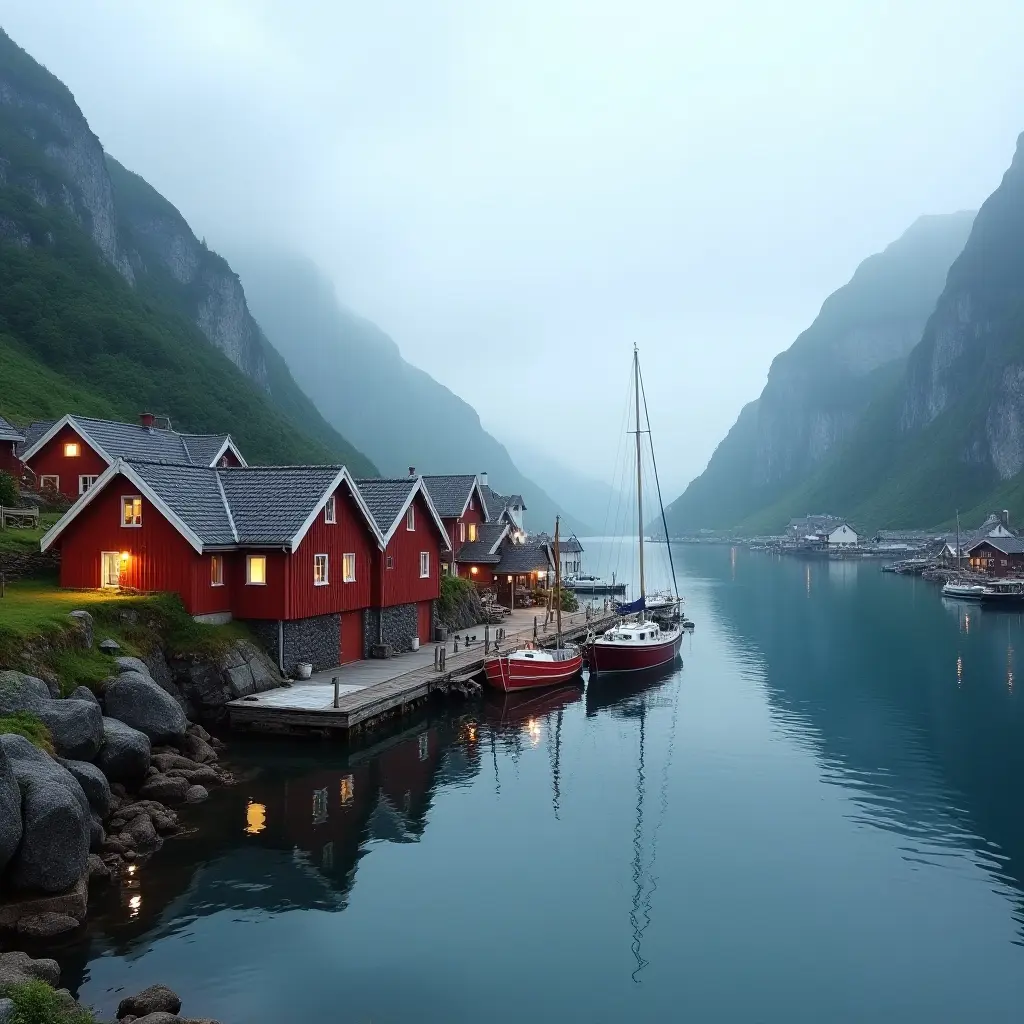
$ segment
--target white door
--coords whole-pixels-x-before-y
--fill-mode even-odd
[[[106,588],[117,588],[119,584],[120,562],[120,556],[119,552],[111,552],[105,551],[101,553],[101,587]]]

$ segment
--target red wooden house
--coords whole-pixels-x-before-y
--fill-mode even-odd
[[[424,482],[447,532],[451,553],[445,564],[446,571],[456,574],[456,558],[463,544],[476,543],[480,536],[481,526],[489,521],[489,512],[479,478],[474,475],[436,475],[424,477]]]
[[[25,442],[24,436],[10,423],[0,416],[0,472],[7,472],[19,481],[22,471],[22,465],[18,453],[18,447]]]
[[[498,602],[508,607],[515,607],[515,591],[520,590],[531,590],[539,586],[546,586],[554,569],[554,559],[550,543],[521,543],[516,539],[519,535],[512,523],[504,520],[500,522],[483,524],[478,543],[464,545],[457,556],[459,575],[469,578],[480,587],[494,588]]]
[[[39,489],[51,488],[73,500],[88,490],[105,470],[119,458],[170,462],[198,466],[245,466],[246,462],[229,435],[186,434],[156,426],[156,416],[144,412],[138,424],[88,418],[69,414],[54,422],[36,422],[29,427],[20,450],[20,460],[32,473]]]
[[[986,536],[965,549],[971,569],[983,571],[999,576],[1020,576],[1024,571],[1024,540],[1013,536]]]

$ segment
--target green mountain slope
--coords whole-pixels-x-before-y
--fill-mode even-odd
[[[521,473],[504,447],[482,427],[476,410],[426,373],[404,360],[396,343],[375,325],[340,306],[332,285],[312,263],[302,258],[263,252],[248,244],[232,257],[243,279],[254,313],[268,336],[276,341],[298,381],[330,423],[373,459],[385,474],[405,474],[410,466],[430,474],[488,472],[490,485],[502,494],[522,493],[527,505],[527,529],[552,531],[558,506],[541,487]],[[567,514],[562,529],[589,533],[586,522]]]
[[[848,283],[827,298],[816,320],[773,362],[763,394],[745,408],[703,472],[667,510],[670,534],[678,535],[704,529],[746,529],[808,511],[806,485],[845,447],[872,409],[872,419],[885,418],[874,409],[882,405],[903,374],[905,360],[919,338],[941,292],[951,263],[962,249],[972,225],[973,214],[965,212],[943,216],[922,217],[885,250],[864,260]],[[856,479],[864,487],[877,471],[873,463],[836,482],[852,490]]]
[[[116,166],[119,188],[115,188],[104,153],[67,88],[0,32],[0,411],[18,421],[76,411],[133,418],[144,408],[170,417],[176,426],[195,431],[230,431],[253,461],[345,461],[358,473],[374,473],[375,467],[317,415],[251,320],[237,279],[221,259],[200,244],[175,209],[137,177]],[[175,233],[165,231],[169,210],[177,220]],[[159,246],[165,245],[171,260],[161,260]],[[190,277],[182,271],[190,264],[196,272]]]

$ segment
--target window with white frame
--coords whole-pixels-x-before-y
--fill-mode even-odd
[[[78,457],[81,452],[80,444],[77,442],[69,442],[64,444],[63,451],[65,457]]]
[[[469,509],[471,510],[475,510],[475,500],[471,495],[469,502]]]
[[[330,524],[334,524],[337,522],[336,515],[336,495],[331,495],[328,499],[325,508],[325,523]]]
[[[59,475],[42,475],[40,478],[40,490],[46,490],[51,489],[55,491],[59,491]]]
[[[476,523],[469,523],[469,538],[470,542],[476,542],[478,535],[478,528]]]
[[[79,475],[79,495],[83,494],[91,488],[95,484],[98,477],[97,475]]]
[[[428,578],[430,574],[430,559],[429,552],[425,551],[420,552],[420,578]]]
[[[247,568],[246,581],[247,585],[265,585],[267,581],[267,560],[265,555],[247,555]]]
[[[387,554],[386,559],[386,569],[390,570],[393,569],[393,556]]]
[[[406,529],[409,531],[415,531],[415,508],[411,505],[406,514]]]
[[[224,586],[223,570],[224,570],[223,556],[218,554],[211,555],[211,586]]]
[[[126,495],[121,497],[121,525],[124,527],[141,527],[142,523],[142,500],[140,496],[134,495]]]
[[[465,523],[461,522],[459,524],[459,541],[460,543],[464,542],[466,538]]]
[[[327,585],[329,581],[328,576],[328,554],[314,554],[314,585],[319,586]]]
[[[354,582],[356,578],[356,558],[354,553],[345,553],[343,556],[343,583]]]

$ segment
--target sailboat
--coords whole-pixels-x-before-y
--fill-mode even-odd
[[[556,517],[554,544],[556,614],[556,643],[554,648],[544,648],[531,643],[506,653],[495,654],[484,661],[485,676],[489,685],[506,693],[563,684],[581,674],[583,653],[577,645],[563,644],[561,624],[561,595],[559,532],[559,517]]]
[[[644,562],[644,536],[642,459],[640,406],[642,391],[638,350],[634,344],[633,363],[635,402],[635,420],[639,588],[639,598],[629,604],[617,606],[620,613],[637,617],[622,620],[605,632],[590,641],[588,648],[588,664],[592,674],[631,672],[655,668],[673,662],[679,654],[683,632],[682,623],[660,621],[648,617]],[[670,544],[667,545],[677,603],[679,599]],[[667,541],[668,534],[659,484],[657,489],[662,521]],[[644,396],[644,412],[649,434],[650,424]]]

